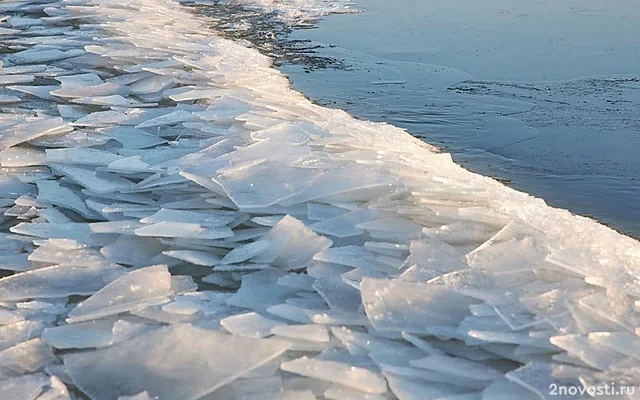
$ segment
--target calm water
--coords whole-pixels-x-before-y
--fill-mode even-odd
[[[504,180],[511,186],[545,199],[551,205],[593,217],[635,237],[640,237],[640,24],[640,4],[636,1],[583,1],[493,0],[489,3],[470,0],[433,1],[429,0],[359,0],[357,4],[363,13],[330,16],[320,21],[314,29],[287,29],[262,16],[235,8],[214,11],[226,22],[231,14],[252,26],[250,30],[230,30],[231,36],[249,39],[261,50],[274,54],[277,66],[290,77],[293,86],[320,104],[341,108],[360,118],[393,123],[453,154],[456,161],[469,169]]]

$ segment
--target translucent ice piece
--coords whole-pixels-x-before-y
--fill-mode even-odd
[[[286,338],[304,340],[314,342],[329,342],[330,339],[326,327],[319,325],[284,325],[271,328],[271,333]]]
[[[42,150],[18,146],[14,147],[8,148],[0,152],[0,165],[4,167],[18,167],[40,165],[45,164],[46,157]]]
[[[307,218],[314,221],[320,221],[333,218],[348,212],[348,209],[338,207],[321,203],[309,202],[307,205]]]
[[[333,196],[350,194],[356,199],[368,199],[379,194],[381,189],[390,191],[394,187],[395,181],[389,177],[364,167],[353,167],[351,168],[336,168],[314,178],[307,188],[303,191],[280,203],[284,205],[291,205],[314,200],[331,198]]]
[[[122,158],[121,156],[111,153],[88,148],[69,148],[65,149],[46,149],[46,161],[52,163],[62,163],[86,165],[96,165],[105,166],[112,162],[116,161]]]
[[[539,398],[535,393],[527,389],[522,386],[502,378],[496,380],[490,385],[485,388],[482,393],[482,400],[510,400],[515,398],[525,400],[538,400]]]
[[[407,245],[388,242],[377,242],[371,241],[363,243],[366,250],[389,256],[400,257],[404,257],[408,254],[409,248]]]
[[[28,253],[18,253],[16,254],[3,254],[0,263],[0,269],[5,270],[19,272],[28,270],[33,267],[32,263],[28,259]]]
[[[92,232],[97,233],[113,233],[129,235],[134,235],[134,230],[142,226],[137,219],[133,220],[121,220],[105,222],[90,223],[89,226]]]
[[[291,390],[289,391],[283,391],[278,393],[274,393],[254,394],[242,397],[242,400],[315,400],[316,398],[312,391],[308,390]]]
[[[149,305],[164,301],[170,295],[171,285],[171,277],[166,265],[158,265],[132,271],[113,281],[72,310],[66,320],[70,323],[75,323],[117,314],[145,305]]]
[[[467,255],[467,259],[469,264],[477,268],[495,270],[500,270],[511,269],[516,264],[521,268],[532,267],[537,263],[543,261],[548,252],[540,239],[541,233],[519,223],[511,222],[490,239],[474,250]]]
[[[201,311],[200,304],[197,303],[184,298],[179,298],[175,300],[162,306],[162,311],[173,314],[180,315],[187,315],[185,316],[193,315]],[[197,289],[197,285],[196,285],[194,289]]]
[[[636,365],[632,367],[617,369],[612,369],[605,372],[586,372],[581,375],[579,379],[583,386],[587,388],[604,388],[609,387],[609,393],[611,393],[611,389],[615,388],[620,394],[626,394],[627,399],[637,400],[637,391],[640,384],[640,368]],[[593,393],[593,389],[587,391]],[[625,388],[624,392],[620,389]]]
[[[486,301],[499,300],[506,297],[506,292],[497,286],[491,276],[476,269],[467,268],[463,270],[447,273],[431,279],[426,283],[444,287],[463,295]]]
[[[277,216],[261,217],[257,217],[251,218],[251,221],[256,223],[260,225],[272,227],[276,225],[284,216],[279,216],[275,215]]]
[[[296,289],[308,291],[313,291],[313,284],[316,279],[306,274],[298,274],[292,273],[283,276],[276,281],[280,285]]]
[[[471,361],[458,357],[454,357],[443,355],[433,355],[422,359],[409,361],[411,365],[416,367],[446,373],[455,376],[459,376],[463,379],[490,380],[494,380],[504,375],[502,372],[481,363]]]
[[[167,97],[177,102],[201,99],[209,99],[214,97],[218,97],[225,92],[218,88],[213,88],[209,89],[195,89],[183,91],[179,93],[171,94]]]
[[[468,268],[468,265],[461,261],[458,255],[458,251],[451,246],[439,240],[431,238],[423,238],[425,239],[412,241],[410,247],[410,255],[406,262],[408,266],[416,265],[423,268],[432,269],[444,272],[453,272],[459,270]]]
[[[506,378],[515,383],[533,392],[541,399],[545,399],[550,398],[549,394],[553,384],[554,386],[562,386],[561,382],[556,382],[552,375],[553,368],[552,364],[532,362],[515,370],[511,371],[506,374]],[[553,396],[554,399],[561,399],[565,400],[574,399],[576,396],[564,396],[558,393],[558,396]],[[572,385],[569,381],[567,386],[575,386],[577,382]]]
[[[90,114],[80,118],[72,124],[76,126],[95,127],[102,127],[107,126],[113,124],[121,123],[124,121],[132,118],[123,112],[117,111],[102,111],[98,112],[94,112]]]
[[[374,336],[368,333],[361,332],[355,329],[351,329],[344,327],[332,327],[331,332],[336,338],[341,341],[344,347],[354,356],[371,356],[375,362],[374,352],[386,351],[400,355],[402,357],[401,353],[410,347],[390,339]],[[423,354],[412,349],[414,352],[413,358],[419,357]]]
[[[50,376],[50,381],[45,390],[38,398],[38,400],[73,400],[66,386],[63,381],[54,374]],[[51,366],[48,367],[51,368]]]
[[[202,229],[199,224],[168,221],[164,221],[162,222],[146,225],[145,225],[135,230],[135,235],[146,237],[188,237],[197,233]]]
[[[143,128],[160,126],[165,125],[171,125],[188,121],[194,121],[198,120],[198,116],[189,111],[183,110],[177,110],[167,114],[154,118],[148,120],[141,123],[136,126],[136,128]]]
[[[210,213],[162,208],[154,214],[140,220],[140,222],[147,224],[169,221],[181,222],[197,224],[201,226],[220,227],[228,224],[235,220],[236,216],[234,212],[213,211]]]
[[[355,236],[363,234],[364,230],[355,226],[366,221],[370,221],[383,215],[381,213],[374,210],[365,209],[346,213],[314,223],[309,228],[319,233],[331,235],[339,238],[343,238]]]
[[[61,186],[58,181],[41,180],[37,181],[38,193],[38,202],[45,203],[58,206],[72,210],[87,218],[95,218],[97,215],[86,207],[84,200],[75,192],[68,188]]]
[[[219,239],[232,237],[233,233],[229,228],[225,227],[212,228],[210,227],[202,227],[197,224],[168,221],[148,225],[146,225],[135,230],[136,235],[150,237],[174,237],[181,238],[204,239]]]
[[[211,284],[219,286],[223,288],[233,289],[236,290],[240,287],[240,283],[236,280],[232,279],[231,274],[221,273],[213,273],[202,278],[202,282]]]
[[[332,242],[328,239],[322,236],[317,235],[305,226],[302,222],[291,216],[287,215],[278,222],[269,232],[264,239],[270,243],[270,248],[264,253],[254,258],[252,261],[272,263],[273,265],[290,269],[304,265],[310,261],[319,252],[331,246]]]
[[[311,318],[307,314],[307,309],[295,305],[289,304],[277,304],[267,308],[267,312],[273,315],[277,316],[286,320],[292,321],[303,324],[311,323],[312,322]]]
[[[386,372],[385,376],[389,384],[391,391],[397,396],[399,400],[412,400],[435,399],[442,399],[447,397],[456,393],[456,390],[449,385],[444,384],[411,377],[402,376],[394,373]]]
[[[77,349],[106,347],[112,344],[113,332],[112,332],[115,320],[109,319],[92,321],[74,324],[57,326],[45,329],[42,335],[42,339],[47,343],[58,349],[79,348]]]
[[[149,94],[158,92],[164,90],[173,84],[174,78],[168,76],[154,75],[150,76],[150,77],[137,81],[130,85],[132,94]]]
[[[81,104],[96,105],[106,107],[150,107],[157,106],[157,103],[141,103],[137,101],[123,97],[124,96],[117,94],[112,95],[102,96],[91,96],[73,99],[71,102]]]
[[[314,283],[313,287],[329,306],[331,308],[340,311],[356,313],[361,309],[361,297],[359,292],[355,289],[347,284],[339,277],[320,278]]]
[[[160,254],[166,248],[163,244],[155,238],[149,237],[141,237],[121,235],[115,242],[104,247],[100,251],[106,258],[115,262],[130,265],[143,265],[150,259]]]
[[[55,78],[65,87],[74,88],[86,87],[88,85],[93,85],[103,83],[103,81],[100,76],[94,73],[79,73],[79,74],[60,76]]]
[[[268,318],[254,312],[249,312],[251,313],[240,314],[228,317],[221,320],[220,323],[228,332],[234,335],[251,338],[264,338],[273,334],[271,331],[277,327],[285,324],[284,322]]]
[[[506,332],[502,331],[498,332],[494,331],[470,330],[467,333],[469,337],[491,343],[499,343],[523,345],[527,345],[550,349],[553,349],[553,346],[549,344],[549,338],[538,338],[530,336],[527,332]]]
[[[121,143],[124,148],[129,149],[142,149],[151,147],[166,143],[166,140],[163,139],[139,129],[125,126],[121,126],[114,128],[107,128],[101,131],[105,134],[112,137],[117,141]]]
[[[387,387],[385,379],[379,374],[367,369],[353,366],[335,361],[328,361],[303,357],[295,360],[282,363],[280,368],[284,371],[340,384],[367,393],[383,393],[387,391]]]
[[[388,218],[378,219],[374,221],[367,222],[363,222],[357,225],[356,228],[371,231],[387,232],[408,235],[414,236],[417,240],[421,235],[422,226],[413,222],[410,219],[393,217],[394,218]]]
[[[609,348],[590,341],[587,337],[579,334],[571,334],[569,335],[555,336],[549,339],[551,343],[565,350],[570,354],[575,356],[591,367],[602,370],[606,370],[613,364],[622,360],[623,356],[617,352]]]
[[[332,384],[328,390],[324,392],[324,397],[329,400],[384,400],[388,399],[384,395],[367,393],[347,387],[342,385],[336,384]]]
[[[589,341],[590,341],[614,350],[620,353],[634,358],[640,361],[640,336],[625,332],[595,332],[588,335]]]
[[[277,284],[277,280],[285,273],[274,270],[266,270],[247,275],[243,277],[241,287],[227,302],[230,305],[241,307],[264,313],[266,313],[268,308],[272,306],[284,303],[286,299],[293,296],[295,289],[284,287]]]
[[[129,173],[129,174],[138,172],[145,173],[150,173],[159,172],[160,169],[152,167],[148,164],[141,160],[141,156],[131,156],[133,157],[128,157],[117,160],[110,163],[107,168],[109,172],[122,173]]]
[[[431,285],[391,280],[364,278],[361,285],[362,298],[366,313],[373,326],[380,331],[394,330],[412,333],[426,333],[429,326],[457,326],[468,313],[469,305],[474,303],[474,299]]]
[[[289,345],[284,341],[242,338],[207,330],[184,324],[177,324],[146,333],[118,345],[91,352],[70,354],[64,357],[65,368],[79,388],[96,400],[111,400],[123,395],[133,395],[146,390],[151,397],[158,396],[169,399],[193,400],[198,399],[256,368],[267,363],[286,351]]]
[[[32,298],[51,298],[64,297],[75,294],[82,295],[90,295],[101,289],[107,284],[124,273],[125,269],[115,264],[86,267],[59,265],[27,271],[0,279],[0,301],[22,300]]]
[[[214,177],[213,181],[222,186],[229,197],[239,208],[249,210],[253,208],[267,207],[297,194],[309,187],[314,179],[320,172],[310,169],[284,166],[273,163],[264,163],[256,166],[240,169],[241,168],[226,171]]]
[[[117,175],[105,172],[99,172],[91,169],[63,164],[55,164],[54,169],[60,173],[68,177],[77,183],[90,190],[100,193],[115,192],[124,190],[130,188],[133,184],[132,182]]]
[[[0,95],[0,104],[7,104],[19,102],[21,101],[21,98],[16,96],[6,95]]]
[[[197,265],[208,266],[212,266],[220,264],[221,257],[215,254],[210,252],[191,250],[173,250],[171,251],[164,251],[163,254]]]
[[[626,330],[631,331],[640,326],[640,314],[635,311],[631,299],[616,289],[610,289],[605,293],[600,291],[584,297],[579,300],[579,304],[583,310],[588,311],[601,318],[621,326]]]
[[[260,254],[265,251],[270,247],[270,242],[266,240],[260,240],[246,244],[242,245],[235,248],[224,257],[221,261],[222,264],[227,264],[238,263],[249,259]]]
[[[389,268],[388,266],[377,261],[375,259],[374,255],[364,248],[360,246],[350,245],[351,246],[335,247],[329,248],[313,256],[315,260],[358,268],[365,270],[380,269],[383,271]]]
[[[55,98],[49,93],[53,90],[57,89],[60,86],[54,85],[44,85],[42,86],[38,85],[34,86],[24,85],[16,85],[14,86],[8,86],[9,89],[24,93],[26,93],[39,98],[49,100],[54,100]]]
[[[60,118],[56,118],[40,119],[35,121],[8,127],[0,127],[0,151],[12,146],[38,138],[45,135],[60,134],[73,130],[72,128]]]
[[[49,265],[60,264],[88,267],[109,264],[97,251],[83,247],[78,245],[74,246],[59,246],[54,241],[57,239],[49,239],[29,255],[29,260],[33,262],[45,263]]]
[[[22,321],[6,325],[0,326],[0,351],[10,348],[21,343],[39,337],[44,328],[44,324],[42,322],[30,321]]]
[[[121,94],[127,94],[128,90],[122,86],[111,82],[101,83],[97,81],[94,81],[85,86],[69,85],[64,85],[59,89],[54,90],[49,93],[55,96],[65,98],[82,98],[88,96],[109,96]]]
[[[43,392],[50,381],[46,375],[39,373],[37,374],[25,375],[0,381],[0,398],[7,399],[15,399],[34,400]]]
[[[91,231],[88,224],[77,222],[79,223],[54,223],[46,224],[22,223],[11,227],[11,232],[29,236],[33,236],[45,238],[69,239],[84,243],[91,238]]]
[[[146,391],[130,396],[119,396],[117,400],[153,400],[149,395],[147,391]]]
[[[19,75],[15,74],[17,75],[0,75],[0,86],[13,85],[11,84],[22,83],[27,83],[32,82],[36,79],[34,75]]]
[[[215,272],[247,272],[267,270],[272,268],[271,265],[267,264],[247,263],[242,264],[220,264],[215,267]]]
[[[46,364],[55,362],[57,360],[53,353],[52,349],[38,338],[26,341],[0,352],[0,376],[7,377],[22,375],[36,372],[42,369]]]

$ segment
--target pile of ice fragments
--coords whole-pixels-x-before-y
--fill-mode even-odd
[[[545,206],[544,202],[458,167],[449,158],[392,126],[357,121],[343,112],[317,107],[289,88],[286,79],[255,51],[215,36],[203,21],[172,0],[2,0],[0,8],[0,271],[0,399],[190,399],[295,400],[318,399],[373,400],[587,398],[588,394],[553,396],[553,385],[566,388],[640,385],[640,244],[590,220]],[[635,398],[620,392],[610,399]]]
[[[249,10],[256,10],[263,14],[267,14],[280,23],[290,26],[311,26],[321,17],[331,14],[337,14],[354,13],[358,12],[357,8],[353,7],[353,2],[349,0],[178,0],[181,4],[210,6],[211,5],[225,5],[240,6]]]

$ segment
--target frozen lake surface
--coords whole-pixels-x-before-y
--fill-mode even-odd
[[[318,55],[341,60],[340,68],[310,68],[304,64],[287,64],[282,68],[290,77],[295,87],[320,103],[344,109],[363,119],[390,122],[451,152],[455,160],[473,170],[508,181],[511,186],[545,198],[550,204],[594,217],[636,237],[640,236],[640,122],[637,114],[640,104],[640,7],[635,1],[612,1],[556,2],[539,0],[523,2],[503,1],[477,2],[465,0],[446,1],[394,1],[364,0],[356,4],[363,13],[333,16],[321,21],[316,29],[295,31],[291,38],[310,40],[321,47],[315,49]]]

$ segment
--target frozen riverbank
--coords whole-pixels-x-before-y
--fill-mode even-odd
[[[640,273],[640,244],[588,219],[578,217],[457,166],[450,158],[393,126],[356,120],[344,112],[318,107],[290,88],[286,77],[270,67],[271,60],[240,44],[221,39],[205,27],[209,23],[171,0],[134,0],[125,4],[104,0],[65,2],[2,2],[0,9],[10,17],[1,26],[4,65],[0,70],[3,100],[0,139],[2,226],[0,267],[7,276],[0,281],[1,320],[0,398],[117,399],[145,391],[162,399],[384,399],[549,397],[551,385],[637,384],[638,277]]]
[[[640,35],[640,7],[636,2],[616,1],[606,4],[596,1],[552,5],[544,0],[519,3],[500,1],[479,4],[468,0],[447,2],[402,0],[396,2],[365,0],[358,3],[363,12],[356,15],[333,16],[320,22],[315,30],[293,31],[290,40],[310,40],[316,56],[339,60],[348,68],[310,69],[306,63],[287,63],[282,69],[292,80],[294,87],[319,103],[343,109],[362,119],[388,122],[451,152],[455,160],[474,171],[508,181],[512,187],[543,198],[551,205],[582,215],[589,215],[623,232],[640,237],[640,160],[640,126],[636,115],[640,105],[640,47],[635,39]]]

